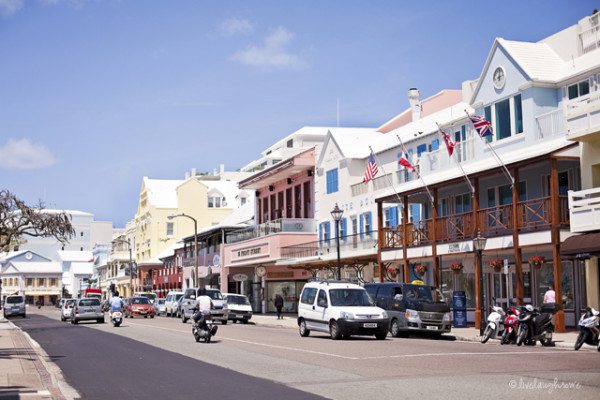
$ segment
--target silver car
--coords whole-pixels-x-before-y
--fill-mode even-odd
[[[5,300],[3,309],[5,318],[12,316],[22,316],[24,319],[26,316],[26,312],[25,297],[20,295],[14,295],[10,296],[7,296]]]
[[[211,311],[212,318],[216,321],[220,321],[223,325],[227,324],[228,318],[228,310],[226,302],[225,302],[221,293],[218,289],[214,289],[206,289],[206,295],[210,297],[214,307]],[[186,323],[193,315],[193,310],[196,304],[196,300],[200,289],[196,288],[190,288],[185,290],[181,306],[181,318],[183,323]]]
[[[64,322],[68,319],[70,318],[71,313],[76,301],[76,299],[64,299],[64,301],[60,300],[63,304],[61,308],[61,321]]]
[[[104,312],[102,311],[100,299],[96,298],[81,298],[76,301],[74,306],[71,311],[70,321],[72,324],[76,324],[80,321],[87,320],[94,320],[98,323],[105,323]]]

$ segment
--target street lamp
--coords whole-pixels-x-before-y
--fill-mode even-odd
[[[174,215],[169,215],[166,219],[172,220],[177,217],[184,217],[188,218],[192,220],[194,224],[194,270],[195,277],[194,275],[195,287],[197,288],[199,287],[198,268],[198,245],[197,224],[197,220],[193,217],[184,213]]]
[[[117,243],[125,243],[128,245],[129,255],[129,265],[130,285],[131,295],[133,295],[132,277],[133,273],[133,269],[132,250],[130,238],[126,238],[128,240],[118,239],[112,242]]]
[[[335,222],[336,232],[336,236],[337,258],[337,279],[341,281],[341,272],[340,251],[340,240],[339,236],[340,236],[339,224],[343,214],[343,210],[339,208],[336,202],[334,209],[330,212]]]
[[[484,324],[485,326],[484,317],[483,292],[483,286],[484,278],[483,280],[482,261],[482,253],[485,248],[487,240],[485,237],[481,236],[481,234],[478,230],[477,236],[473,240],[473,248],[476,253],[477,259],[477,265],[479,276],[479,286],[480,288],[477,294],[479,300],[480,310],[480,336],[483,336],[484,332]]]

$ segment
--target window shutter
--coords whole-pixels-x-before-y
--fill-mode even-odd
[[[342,234],[342,239],[346,239],[348,235],[347,226],[347,218],[342,218],[341,222],[342,226],[343,236]]]
[[[390,227],[393,228],[397,226],[398,224],[398,206],[396,206],[390,208]]]
[[[330,222],[325,222],[325,230],[328,243],[331,238]]]
[[[359,228],[360,232],[360,238],[363,239],[364,237],[364,214],[360,214],[360,224]]]
[[[374,229],[372,222],[372,214],[373,213],[369,212],[365,214],[367,215],[365,216],[369,219],[367,219],[370,230],[372,232]],[[367,234],[370,234],[370,232],[367,232]]]
[[[319,241],[322,242],[323,240],[323,223],[319,224]]]

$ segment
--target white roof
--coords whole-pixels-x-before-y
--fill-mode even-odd
[[[27,250],[23,250],[19,251],[14,251],[4,252],[0,252],[0,262],[5,261],[16,256],[23,254],[27,252]]]
[[[69,210],[49,209],[43,209],[39,211],[43,213],[54,214],[64,213],[69,214],[75,216],[84,216],[93,217],[93,214],[91,213],[75,210]]]
[[[225,197],[227,206],[225,208],[232,208],[236,206],[237,202],[236,197],[240,191],[238,187],[238,182],[234,181],[227,181],[221,180],[217,181],[205,180],[199,180],[208,187],[208,192],[216,190],[222,194]]]
[[[12,265],[21,273],[51,273],[62,274],[62,268],[59,263],[54,261],[42,262],[32,262],[21,261],[17,262],[9,262],[8,266]]]
[[[82,262],[87,262],[92,263],[94,258],[92,251],[57,251],[58,256],[61,261]]]
[[[244,224],[247,225],[254,217],[255,210],[254,197],[248,199],[248,201],[243,205],[233,210],[233,212],[226,217],[218,226],[235,226]]]
[[[183,180],[167,180],[151,179],[147,177],[143,177],[143,181],[149,204],[150,204],[158,208],[178,208],[176,188],[185,181]]]
[[[93,272],[93,266],[91,263],[79,262],[73,262],[71,265],[71,269],[73,274],[76,275],[91,275]]]
[[[368,146],[373,144],[377,140],[384,134],[375,130],[375,128],[330,128],[329,131],[333,139],[338,146],[345,158],[365,158],[370,152]]]
[[[182,242],[177,242],[164,249],[157,257],[158,259],[162,259],[170,257],[174,255],[174,251],[178,248],[183,247],[183,246]]]

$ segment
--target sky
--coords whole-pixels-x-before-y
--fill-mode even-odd
[[[445,88],[460,89],[462,81],[478,78],[495,37],[534,42],[570,26],[600,6],[598,1],[366,1],[273,1],[0,0],[0,189],[8,189],[30,204],[42,199],[46,207],[91,212],[96,220],[111,221],[120,228],[135,216],[143,176],[159,179],[183,179],[187,170],[211,171],[224,163],[227,170],[236,170],[259,157],[262,150],[304,126],[335,126],[339,98],[340,126],[377,127],[408,107],[407,89],[417,86],[423,99]]]

